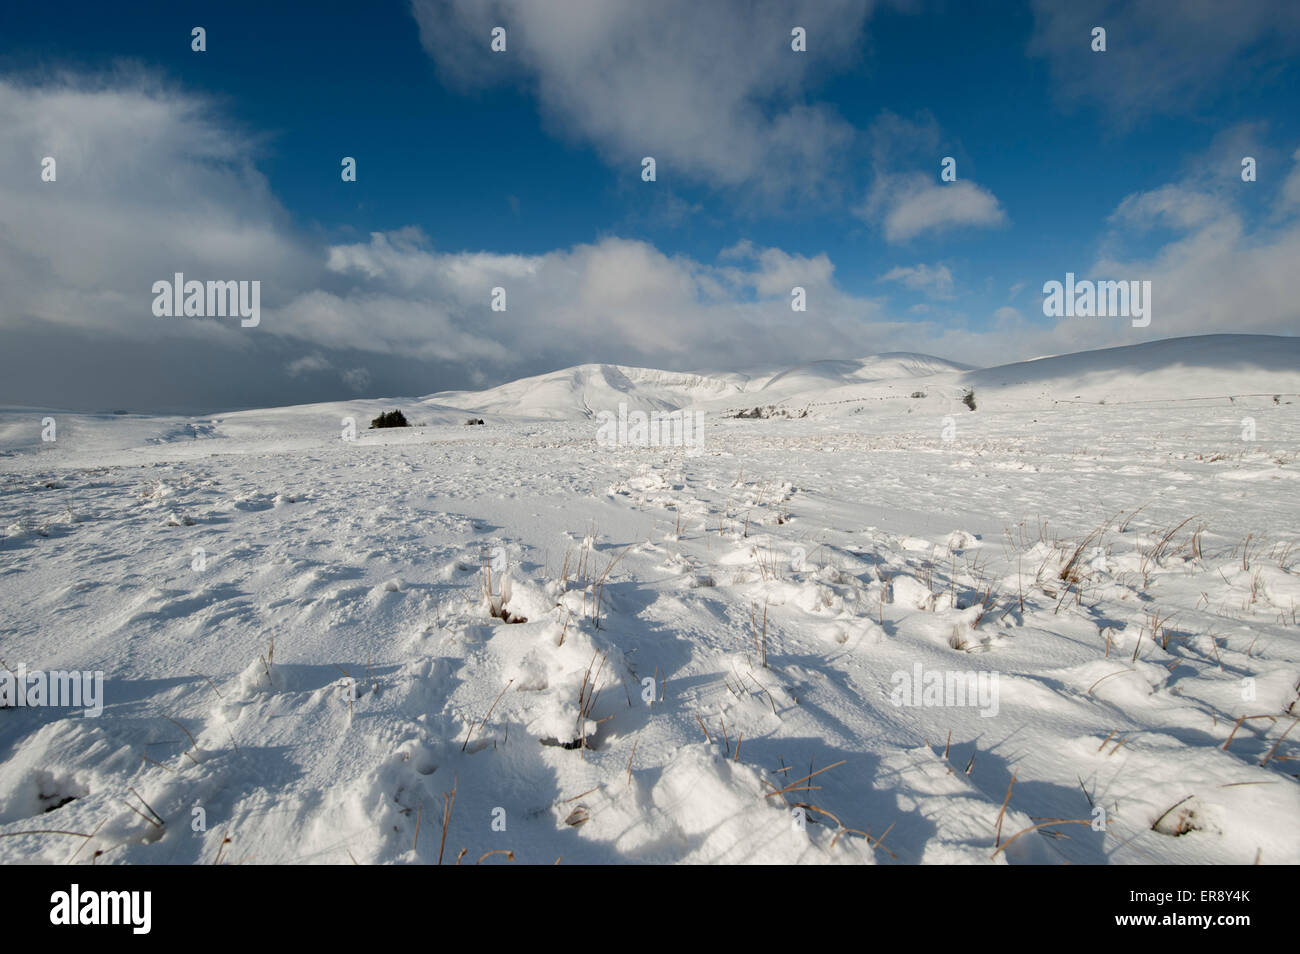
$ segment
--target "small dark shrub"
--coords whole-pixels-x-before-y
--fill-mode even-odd
[[[370,423],[370,429],[380,428],[403,427],[409,426],[408,421],[400,410],[392,410],[394,411],[383,412]]]
[[[480,418],[470,418],[465,421],[465,425],[467,426],[484,425],[484,420]]]

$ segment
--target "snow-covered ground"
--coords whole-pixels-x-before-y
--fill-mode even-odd
[[[11,409],[0,414],[0,657],[6,669],[103,671],[104,713],[16,706],[0,710],[0,837],[0,861],[194,863],[508,862],[1300,863],[1300,520],[1300,350],[1296,339],[1215,335],[976,370],[912,354],[750,373],[687,375],[593,364],[480,392],[176,418]],[[595,417],[619,407],[704,412],[702,447],[603,445]],[[396,406],[418,427],[366,431],[371,416]],[[41,442],[44,417],[56,419],[56,440]]]

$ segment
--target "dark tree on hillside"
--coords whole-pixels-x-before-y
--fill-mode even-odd
[[[405,427],[409,426],[408,421],[400,410],[392,410],[394,411],[383,412],[371,422],[370,427],[372,429],[378,428],[401,427]]]

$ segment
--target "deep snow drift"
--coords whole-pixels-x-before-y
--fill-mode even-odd
[[[0,862],[457,862],[1209,863],[1300,863],[1300,526],[1300,347],[1289,337],[1207,336],[975,370],[911,354],[756,372],[689,375],[593,364],[481,391],[176,418],[13,410],[0,414],[0,670],[103,672],[103,715],[50,706],[0,708],[0,837]],[[594,418],[623,404],[634,410],[701,409],[706,425],[701,447],[601,445]],[[366,431],[370,417],[395,406],[419,427]],[[56,440],[41,442],[44,417],[56,419]]]

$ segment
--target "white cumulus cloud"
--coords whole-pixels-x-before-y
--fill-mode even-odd
[[[853,129],[832,108],[809,99],[817,79],[858,58],[874,0],[821,0],[793,5],[743,0],[661,0],[651,3],[618,0],[414,0],[413,9],[423,44],[446,79],[475,86],[519,81],[534,89],[546,117],[561,133],[596,146],[611,160],[638,174],[641,157],[655,156],[660,179],[684,178],[721,187],[749,185],[780,194],[793,188],[815,191],[826,184],[826,170],[853,138]],[[488,46],[492,29],[499,25],[507,30],[507,51],[495,54]],[[807,53],[791,50],[791,31],[796,26],[806,29]]]

